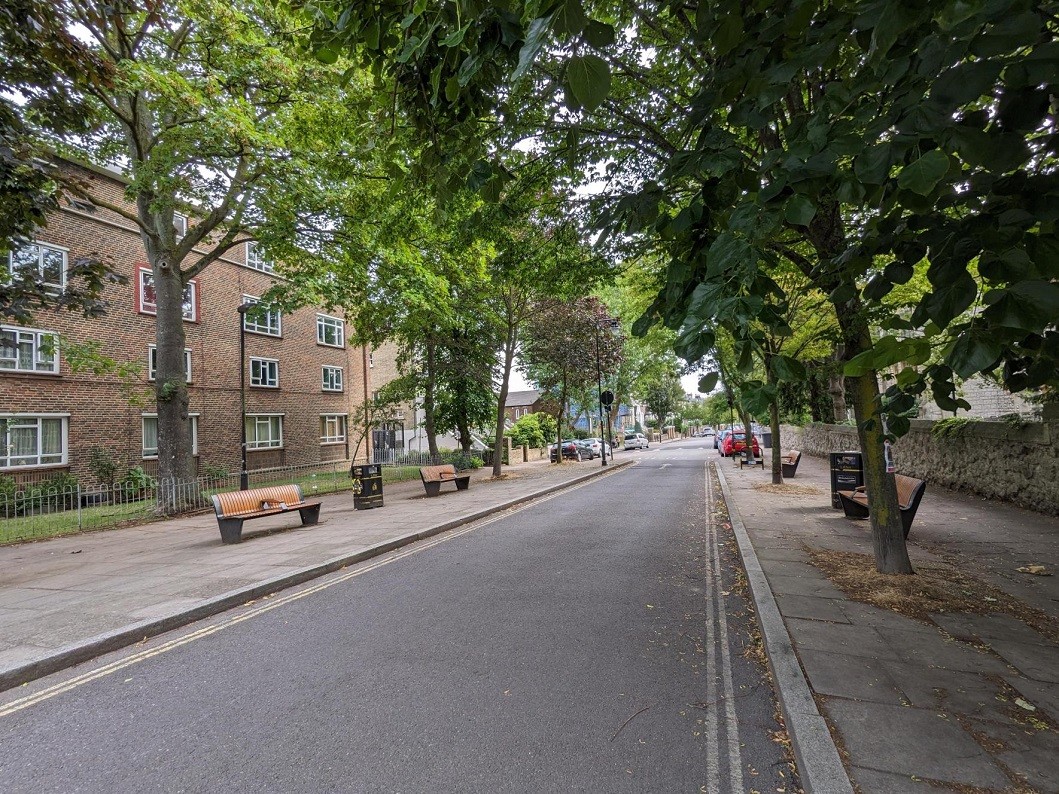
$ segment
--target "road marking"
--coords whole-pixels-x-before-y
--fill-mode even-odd
[[[708,462],[704,462],[707,527],[707,562],[709,570],[709,587],[712,597],[708,614],[707,649],[709,654],[708,663],[715,653],[719,653],[721,661],[721,677],[724,693],[724,729],[726,739],[729,785],[722,786],[718,770],[718,788],[732,791],[743,791],[744,787],[738,725],[735,709],[735,695],[731,665],[731,653],[728,640],[729,632],[723,594],[723,581],[721,576],[720,543],[713,511],[715,502],[714,491]],[[716,667],[708,664],[708,690],[713,689],[713,695],[708,691],[709,704],[716,704]],[[710,640],[710,636],[716,636],[716,646]],[[716,709],[711,708],[710,713],[716,713]],[[715,747],[713,751],[716,755],[719,749]]]
[[[157,656],[174,650],[306,597],[310,596],[390,564],[431,549],[535,506],[623,472],[623,467],[505,510],[461,528],[446,531],[433,538],[416,542],[403,549],[388,553],[369,562],[356,564],[357,568],[346,573],[328,575],[324,580],[289,595],[262,597],[269,603],[262,603],[237,616],[227,618],[156,646],[109,663],[0,706],[0,719]]]

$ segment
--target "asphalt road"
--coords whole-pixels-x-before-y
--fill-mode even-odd
[[[0,696],[0,790],[7,792],[254,791],[709,792],[794,790],[776,720],[774,695],[754,648],[755,627],[746,607],[731,532],[712,506],[719,492],[705,463],[717,454],[698,439],[618,455],[639,459],[638,465],[375,560]]]

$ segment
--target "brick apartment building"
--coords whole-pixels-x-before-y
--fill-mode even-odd
[[[125,218],[89,203],[75,201],[53,213],[32,244],[13,252],[5,265],[38,269],[41,281],[63,287],[68,262],[85,255],[103,256],[129,282],[106,287],[107,314],[93,320],[69,311],[42,311],[26,326],[0,325],[0,474],[31,482],[66,470],[88,485],[94,482],[88,465],[93,448],[104,448],[124,473],[125,467],[156,468],[157,428],[154,404],[152,363],[156,328],[151,273],[137,228]],[[248,469],[349,459],[355,439],[353,411],[373,389],[368,352],[349,343],[345,318],[309,308],[248,318],[245,327],[246,361],[239,361],[240,318],[236,307],[263,294],[275,281],[271,266],[249,241],[232,249],[192,281],[185,296],[185,329],[193,444],[200,474],[209,466],[237,472],[240,464],[240,366],[246,366]],[[120,362],[139,362],[141,370],[130,378],[73,371],[63,349],[68,342],[81,344],[98,341],[101,353]],[[73,164],[93,194],[120,203],[124,185],[120,175],[104,169]]]

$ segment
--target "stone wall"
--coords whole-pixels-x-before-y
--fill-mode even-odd
[[[1006,501],[1043,513],[1059,515],[1059,409],[1050,405],[1043,422],[1016,424],[1004,422],[970,422],[948,437],[938,438],[931,433],[934,421],[913,420],[911,431],[892,446],[894,461],[899,472],[924,479],[929,483],[994,499]],[[807,454],[823,457],[830,452],[858,448],[856,429],[850,426],[812,424],[802,428],[784,426],[784,449],[797,448]]]

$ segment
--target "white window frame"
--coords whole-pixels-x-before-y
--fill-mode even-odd
[[[150,448],[147,445],[147,438],[146,429],[148,420],[153,420],[155,424],[155,440],[157,445],[157,413],[145,413],[141,415],[141,446],[142,458],[146,460],[157,459],[158,455],[157,446]],[[198,433],[199,413],[189,413],[190,427],[193,457],[199,455],[198,442]]]
[[[34,247],[38,248],[36,275],[42,286],[58,292],[65,290],[69,265],[69,248],[35,240],[22,246],[13,246],[8,255],[8,279],[14,279],[16,269],[14,260],[16,248],[25,248]],[[52,251],[60,254],[62,258],[60,277],[59,283],[45,282],[43,257],[45,251]]]
[[[323,445],[344,443],[347,438],[347,416],[344,414],[320,414],[321,426],[321,432],[320,443]]]
[[[279,389],[279,360],[262,357],[250,357],[248,365],[248,370],[250,386],[257,388],[262,388]],[[263,377],[258,377],[255,382],[254,369],[255,364],[262,365],[266,365],[266,371]]]
[[[345,348],[344,320],[339,318],[324,314],[317,314],[317,344],[330,347],[339,348]],[[326,341],[326,331],[333,328],[337,337],[337,342],[332,342]]]
[[[188,216],[182,213],[174,212],[173,215],[173,221],[174,235],[176,240],[180,240],[187,234],[188,224]]]
[[[274,265],[272,261],[261,252],[261,246],[259,242],[255,241],[246,241],[244,255],[246,267],[265,273],[274,273]]]
[[[148,344],[148,371],[147,380],[151,382],[156,381],[157,365],[157,345],[153,344]],[[185,379],[188,384],[192,383],[192,348],[184,348]]]
[[[154,289],[153,280],[153,273],[149,267],[141,265],[137,267],[137,293],[137,304],[139,313],[150,315],[157,315],[157,303],[146,299],[145,288]],[[186,284],[183,299],[183,320],[189,322],[198,322],[198,279],[192,279]]]
[[[265,309],[265,321],[275,318],[275,331],[271,323],[262,324],[255,320],[251,321],[252,311],[243,312],[243,329],[248,333],[277,337],[282,337],[282,312],[278,310]],[[260,298],[243,294],[243,303],[261,304]]]
[[[374,363],[373,357],[373,353],[369,351],[368,358],[369,364],[369,368],[374,368],[375,364]]]
[[[17,413],[0,413],[0,421],[21,420],[25,428],[31,420],[35,420],[36,428],[36,454],[31,456],[21,456],[22,458],[33,457],[34,462],[11,465],[10,460],[13,456],[13,446],[4,447],[3,435],[0,435],[0,471],[9,471],[38,468],[50,468],[68,465],[69,447],[69,413],[47,413],[39,414]],[[42,452],[41,444],[43,425],[43,420],[61,420],[61,452],[46,455]],[[50,460],[42,462],[43,457],[55,458],[58,453],[58,460]]]
[[[246,419],[248,425],[246,434],[247,438],[247,450],[270,449],[278,449],[283,447],[283,434],[284,414],[276,413],[269,414],[247,414]],[[262,426],[263,420],[266,420],[270,438],[263,442],[258,439],[258,428]],[[278,438],[271,438],[272,420],[278,420]]]
[[[338,366],[322,365],[322,391],[339,393],[344,391],[344,368]],[[328,377],[329,373],[332,375],[330,382]],[[334,376],[337,372],[337,377]]]
[[[15,337],[15,358],[0,358],[0,373],[11,372],[44,375],[56,375],[60,374],[59,335],[53,331],[15,326],[0,325],[0,333],[13,333]],[[18,353],[21,341],[20,336],[30,336],[33,350],[33,369],[27,369],[20,365],[20,357]],[[51,337],[52,354],[50,363],[41,357],[41,352],[45,345],[45,337]],[[48,369],[38,369],[37,364],[50,364]],[[14,362],[12,367],[3,366],[2,362]]]

